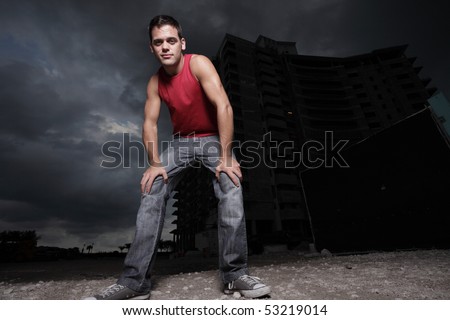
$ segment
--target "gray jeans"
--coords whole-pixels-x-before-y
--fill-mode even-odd
[[[166,170],[168,177],[168,184],[164,183],[162,176],[155,179],[149,194],[142,194],[141,203],[137,216],[135,237],[124,262],[124,269],[117,283],[128,287],[139,292],[149,292],[151,287],[151,270],[154,263],[164,222],[166,203],[177,182],[182,178],[184,170],[196,161],[200,162],[214,173],[217,166],[220,153],[220,143],[217,136],[207,136],[209,137],[175,138],[170,145],[161,155],[161,160]],[[222,281],[228,283],[247,273],[247,241],[243,205],[242,186],[236,187],[230,178],[225,173],[221,173],[219,181],[212,175],[215,194],[219,201],[218,206],[219,265]]]

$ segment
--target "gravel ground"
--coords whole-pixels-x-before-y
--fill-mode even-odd
[[[251,274],[259,277],[272,287],[272,294],[265,299],[288,300],[319,300],[386,299],[433,299],[446,300],[450,299],[450,250],[419,250],[415,251],[387,252],[340,256],[335,256],[328,254],[317,256],[291,251],[250,256],[249,263]],[[122,259],[94,259],[15,264],[11,263],[0,264],[0,299],[14,299],[65,300],[80,299],[93,294],[115,282],[121,268]],[[151,299],[163,300],[210,299],[244,299],[237,294],[228,297],[222,293],[217,268],[217,258],[191,257],[175,259],[159,259],[156,264]]]

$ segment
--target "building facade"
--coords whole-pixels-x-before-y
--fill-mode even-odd
[[[312,164],[324,164],[327,156],[326,145],[340,140],[347,146],[354,144],[425,108],[427,101],[436,89],[427,87],[431,79],[421,79],[418,75],[422,67],[414,66],[415,58],[408,58],[405,54],[407,45],[377,50],[370,53],[344,58],[299,55],[294,42],[277,41],[261,36],[254,43],[228,34],[224,38],[214,62],[233,107],[235,128],[235,152],[243,171],[243,189],[248,233],[251,245],[284,243],[292,246],[313,241],[307,207],[303,194],[300,172]],[[208,202],[190,195],[182,199],[178,198],[177,234],[181,238],[190,220],[198,221],[197,234],[214,227],[214,200],[208,195]],[[191,195],[192,188],[198,188],[202,197],[211,189],[205,182],[189,186]],[[204,174],[199,170],[190,172],[189,181],[199,181]],[[179,197],[186,192],[185,184],[178,186]],[[204,207],[192,208],[194,203]]]

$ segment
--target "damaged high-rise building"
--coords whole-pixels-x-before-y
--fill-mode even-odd
[[[231,35],[226,35],[214,60],[215,64],[233,108],[235,129],[236,154],[243,168],[243,188],[248,234],[252,251],[266,244],[288,244],[293,246],[312,241],[311,223],[300,177],[300,171],[312,166],[323,165],[328,160],[330,165],[345,165],[345,159],[327,159],[327,147],[332,147],[342,140],[342,146],[348,147],[390,126],[423,109],[435,89],[427,87],[431,79],[420,79],[419,74],[421,67],[414,65],[415,58],[405,56],[406,45],[376,50],[369,53],[343,58],[299,55],[294,42],[277,41],[261,36],[254,43]],[[189,181],[178,186],[176,228],[172,233],[181,250],[197,248],[214,251],[216,238],[214,231],[216,218],[215,201],[210,184],[199,170],[193,170],[188,177]],[[188,191],[189,197],[181,196]]]

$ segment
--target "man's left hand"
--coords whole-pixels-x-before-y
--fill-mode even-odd
[[[242,175],[239,163],[237,161],[235,158],[231,157],[232,158],[222,159],[220,160],[220,164],[216,167],[216,171],[215,175],[218,180],[220,179],[220,173],[222,172],[226,173],[236,186],[237,187],[239,187],[239,181],[242,181]]]

